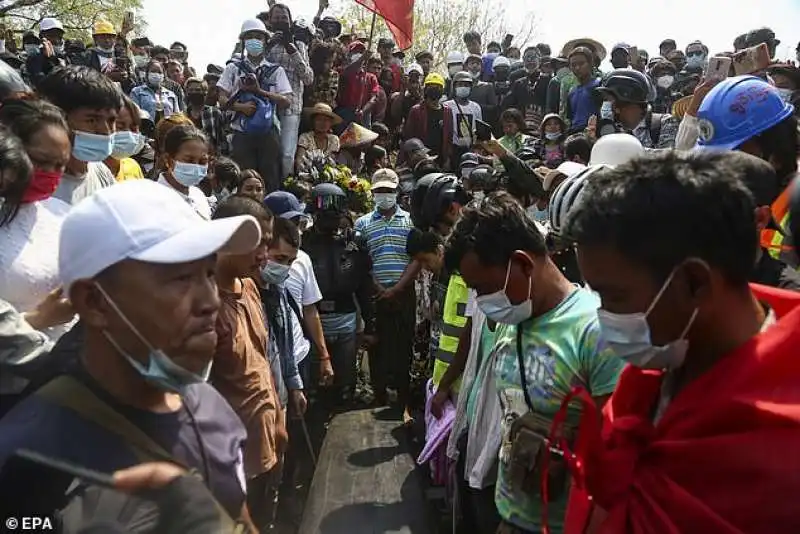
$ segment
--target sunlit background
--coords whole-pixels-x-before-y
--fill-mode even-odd
[[[571,0],[532,2],[528,0],[479,0],[495,2],[505,7],[511,29],[514,19],[534,11],[536,18],[536,32],[531,44],[542,41],[550,44],[555,52],[569,39],[589,35],[610,48],[614,43],[622,41],[646,50],[652,55],[656,55],[661,39],[674,38],[682,49],[692,40],[700,39],[713,51],[732,50],[732,42],[737,35],[761,26],[770,26],[782,42],[778,48],[778,58],[794,58],[794,51],[800,37],[800,0],[771,0],[767,2],[731,2],[727,0],[607,0],[603,3],[592,0]],[[149,25],[147,33],[154,42],[166,46],[177,40],[186,43],[190,51],[190,63],[203,72],[207,63],[223,63],[229,58],[241,21],[267,9],[267,0],[198,1],[194,0],[144,0],[144,13]],[[295,16],[302,16],[310,20],[317,11],[317,0],[287,0]],[[342,10],[350,0],[330,0],[333,10]]]

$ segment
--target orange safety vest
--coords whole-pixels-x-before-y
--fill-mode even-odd
[[[765,248],[772,257],[779,259],[790,265],[796,263],[796,257],[792,246],[784,245],[785,234],[788,233],[789,211],[789,205],[791,197],[793,180],[781,193],[771,206],[771,211],[774,219],[782,229],[784,234],[774,229],[762,229],[760,243],[762,248]]]

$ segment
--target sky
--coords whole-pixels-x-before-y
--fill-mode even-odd
[[[527,0],[488,0],[506,3],[511,16],[536,5],[537,32],[533,40],[550,44],[555,52],[568,40],[578,37],[590,36],[598,40],[608,48],[621,41],[648,51],[652,55],[656,55],[661,39],[674,38],[682,50],[691,41],[700,39],[713,51],[731,50],[733,40],[737,35],[761,26],[770,26],[782,41],[778,49],[778,58],[795,58],[794,50],[800,38],[800,0],[772,0],[768,2],[717,0],[584,0],[554,0],[543,2],[531,2]],[[144,0],[144,16],[148,23],[147,34],[154,43],[168,46],[176,40],[188,45],[190,64],[203,73],[208,63],[223,64],[228,59],[243,20],[267,9],[267,0],[200,1],[196,0]],[[311,21],[317,9],[318,0],[285,0],[296,18],[302,16]],[[353,0],[330,0],[333,9]],[[636,18],[653,22],[635,23]]]

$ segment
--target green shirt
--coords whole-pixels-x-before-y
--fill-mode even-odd
[[[481,386],[488,371],[487,365],[495,345],[497,326],[494,332],[488,328],[488,321],[484,321],[483,327],[481,332],[480,345],[477,352],[479,359],[478,369],[475,378],[472,383],[467,398],[466,411],[468,426],[473,424],[478,397],[481,390]]]
[[[600,303],[597,295],[585,289],[576,289],[556,307],[543,315],[528,320],[518,326],[502,325],[498,326],[495,348],[497,353],[494,371],[497,388],[503,412],[500,463],[495,500],[501,518],[523,529],[534,532],[540,531],[541,500],[516,490],[511,485],[508,473],[511,448],[509,433],[512,421],[528,411],[522,389],[518,362],[516,336],[517,328],[523,328],[522,351],[529,396],[536,412],[551,419],[557,413],[564,397],[577,385],[585,386],[594,398],[612,394],[624,363],[609,350],[599,347],[599,328],[596,311]],[[563,532],[563,523],[566,506],[566,495],[559,501],[551,501],[549,507],[549,523],[553,534]],[[566,421],[578,425],[580,410],[577,404],[570,404]]]

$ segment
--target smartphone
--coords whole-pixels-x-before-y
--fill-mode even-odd
[[[705,79],[716,79],[721,80],[728,77],[732,63],[732,58],[724,56],[716,56],[709,59],[705,74]]]
[[[25,449],[20,449],[15,452],[14,457],[10,461],[32,464],[50,471],[54,471],[67,474],[96,486],[114,489],[113,475],[89,469],[67,462],[60,460],[32,451]]]
[[[637,46],[631,46],[629,49],[629,53],[630,63],[633,65],[639,64],[640,60],[638,48]]]
[[[476,128],[476,137],[479,142],[488,141],[492,139],[492,127],[487,123],[481,120],[475,120]]]
[[[136,21],[136,16],[134,10],[127,10],[124,15],[124,21],[123,26],[130,28],[135,27]]]
[[[749,74],[762,71],[770,65],[771,61],[769,50],[765,42],[753,47],[747,48],[735,54],[732,60],[736,76],[739,75]]]
[[[512,44],[514,38],[513,34],[506,34],[502,42],[502,48],[505,49],[509,48]]]

